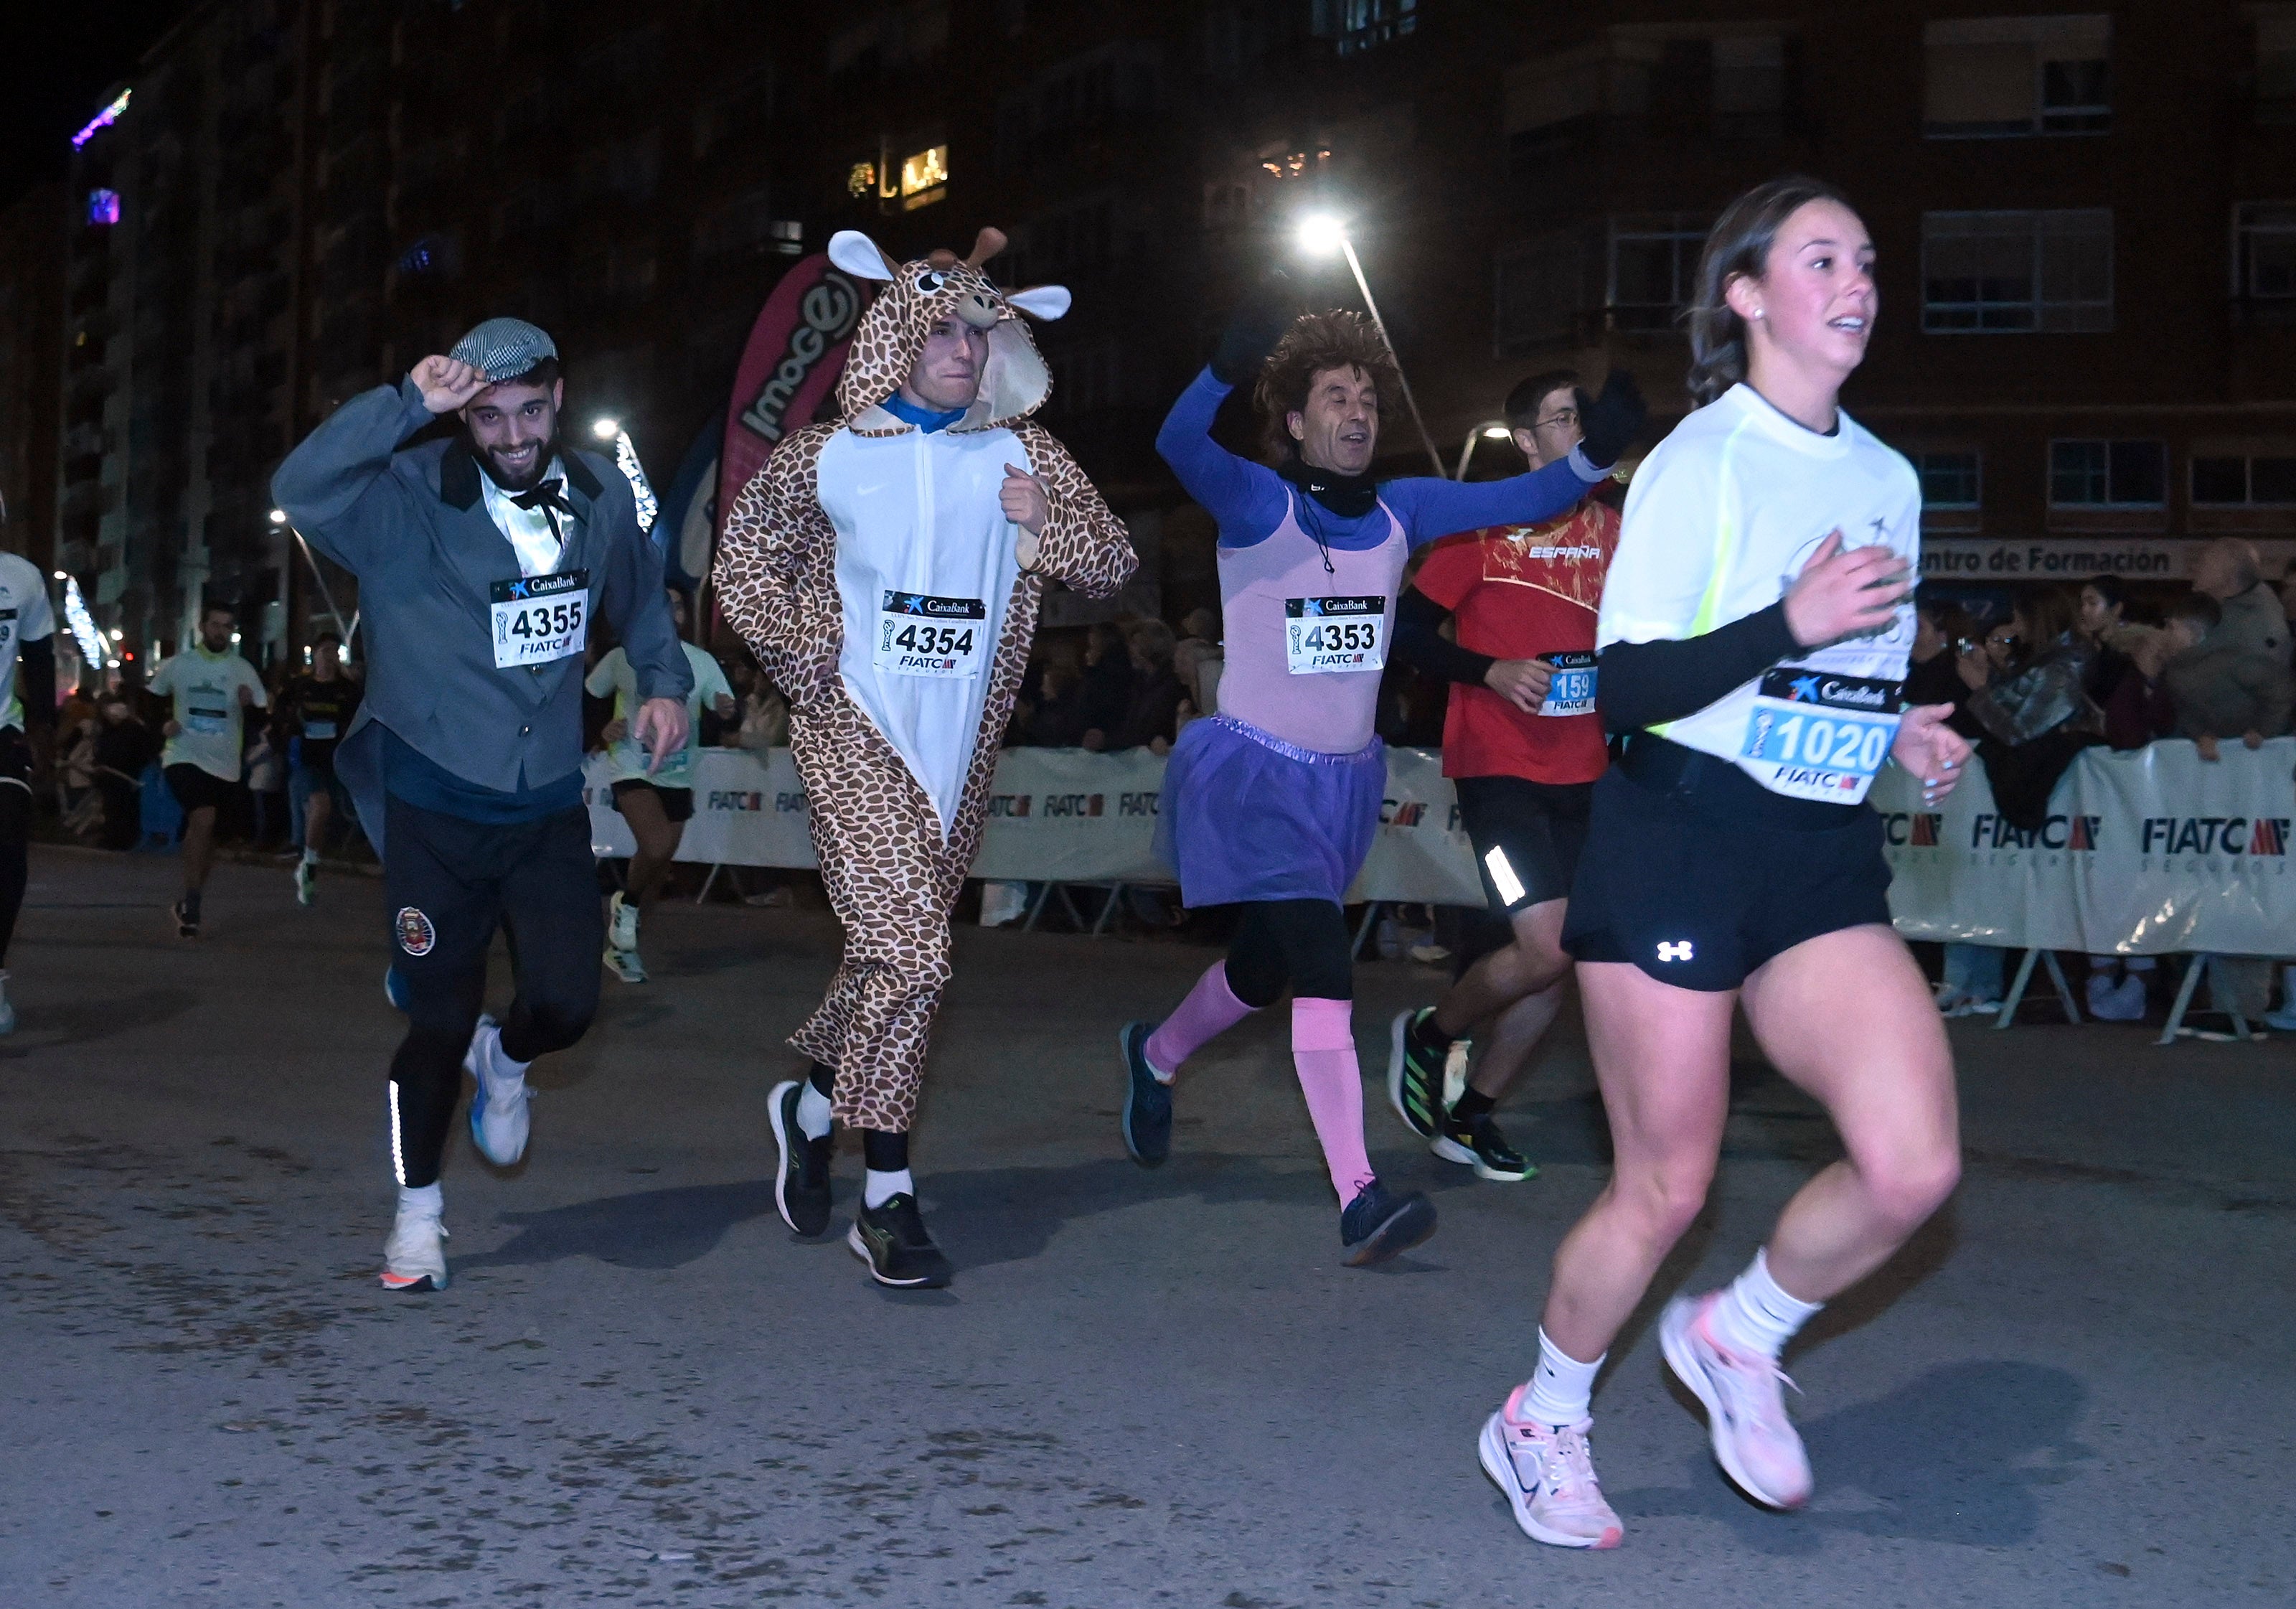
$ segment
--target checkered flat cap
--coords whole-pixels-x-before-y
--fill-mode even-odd
[[[496,317],[482,322],[462,337],[449,353],[451,358],[483,370],[491,379],[508,380],[528,373],[544,360],[558,357],[558,349],[550,337],[538,327],[515,317]]]

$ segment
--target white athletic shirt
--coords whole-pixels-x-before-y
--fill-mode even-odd
[[[1911,464],[1841,412],[1835,433],[1823,436],[1789,419],[1743,383],[1682,420],[1633,475],[1618,550],[1605,581],[1597,628],[1598,646],[1697,637],[1777,603],[1822,540],[1839,529],[1848,547],[1887,544],[1917,573],[1921,490]],[[1766,788],[1784,795],[1852,805],[1862,801],[1893,740],[1916,618],[1909,597],[1887,628],[1792,658],[1689,716],[1654,729],[1670,741],[1734,761]]]
[[[253,665],[234,651],[212,655],[198,645],[167,661],[149,683],[150,693],[173,698],[173,718],[180,730],[166,741],[160,759],[163,767],[190,763],[226,782],[238,782],[242,770],[242,711],[237,690],[243,686],[251,690],[253,706],[261,707],[267,702],[266,689]]]
[[[687,699],[688,730],[685,748],[665,758],[658,772],[646,771],[647,753],[633,736],[627,735],[607,748],[610,783],[638,779],[663,788],[691,788],[693,755],[699,743],[700,713],[721,697],[732,697],[731,689],[717,660],[694,644],[685,643],[681,645],[693,674],[693,687]],[[603,698],[611,690],[615,698],[613,719],[632,720],[642,702],[637,695],[636,677],[624,650],[619,646],[611,651],[590,673],[584,685],[592,697]]]
[[[0,728],[24,727],[24,716],[16,686],[20,644],[53,636],[55,623],[45,578],[36,565],[19,554],[0,553]]]

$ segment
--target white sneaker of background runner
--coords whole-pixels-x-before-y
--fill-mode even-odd
[[[448,1283],[442,1243],[447,1233],[442,1225],[443,1198],[437,1183],[418,1189],[401,1188],[393,1227],[387,1240],[381,1282],[389,1289],[406,1290],[419,1287],[426,1278],[433,1289],[443,1290]]]
[[[511,1166],[521,1158],[529,1135],[529,1094],[524,1080],[528,1064],[511,1061],[502,1053],[500,1027],[491,1016],[481,1015],[463,1063],[475,1081],[470,1121],[475,1143],[486,1158],[499,1166]]]
[[[1723,1293],[1714,1291],[1701,1297],[1677,1297],[1663,1310],[1660,1329],[1663,1354],[1671,1370],[1707,1408],[1713,1454],[1727,1476],[1748,1495],[1773,1508],[1796,1509],[1809,1500],[1813,1482],[1806,1450],[1786,1412],[1781,1387],[1792,1383],[1770,1359],[1735,1351],[1716,1337],[1711,1318]]]
[[[1618,1515],[1603,1498],[1591,1463],[1590,1418],[1568,1426],[1552,1426],[1521,1416],[1527,1384],[1515,1389],[1502,1409],[1488,1417],[1479,1441],[1479,1460],[1487,1475],[1505,1493],[1519,1526],[1535,1540],[1559,1547],[1604,1549],[1619,1547],[1624,1530]]]
[[[639,913],[635,907],[627,903],[625,896],[619,892],[613,896],[610,942],[611,948],[619,951],[635,952],[638,947],[638,931]]]

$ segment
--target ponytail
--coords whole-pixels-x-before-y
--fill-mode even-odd
[[[1742,275],[1760,278],[1781,226],[1801,206],[1820,200],[1849,205],[1841,192],[1822,181],[1800,175],[1770,180],[1742,194],[1726,209],[1707,237],[1696,271],[1694,300],[1685,314],[1693,357],[1685,382],[1694,406],[1704,406],[1747,376],[1745,322],[1727,305],[1726,292],[1730,281]]]

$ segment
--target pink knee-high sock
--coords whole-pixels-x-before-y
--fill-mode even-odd
[[[1374,1178],[1365,1146],[1361,1077],[1351,1027],[1351,1001],[1295,997],[1292,1003],[1292,1046],[1296,1069],[1335,1191],[1343,1208]]]
[[[1225,960],[1210,965],[1176,1009],[1148,1038],[1144,1049],[1151,1070],[1168,1083],[1184,1062],[1206,1042],[1254,1011],[1236,997],[1227,982]]]

